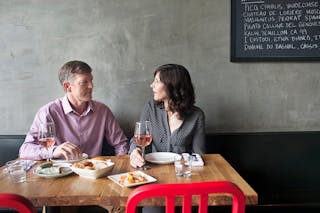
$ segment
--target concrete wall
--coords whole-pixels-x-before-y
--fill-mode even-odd
[[[230,63],[230,0],[89,0],[12,0],[0,2],[0,134],[26,134],[35,114],[40,106],[64,94],[57,78],[57,70],[68,60],[84,60],[94,68],[94,98],[108,104],[128,135],[132,133],[134,121],[138,119],[141,109],[151,94],[149,86],[153,78],[153,71],[157,66],[167,63],[176,63],[183,64],[190,70],[197,94],[197,104],[205,111],[207,132],[255,132],[278,131],[308,131],[320,129],[320,71],[318,62]]]

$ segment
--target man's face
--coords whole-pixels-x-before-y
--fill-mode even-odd
[[[73,75],[73,77],[70,82],[70,87],[69,85],[68,91],[77,102],[86,102],[92,100],[93,81],[93,77],[91,73],[85,73],[79,74],[77,73]]]

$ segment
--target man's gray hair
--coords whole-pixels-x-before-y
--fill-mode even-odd
[[[91,73],[92,71],[91,67],[86,63],[81,61],[69,61],[62,66],[59,71],[59,80],[62,86],[64,82],[69,82],[72,78],[74,73]]]

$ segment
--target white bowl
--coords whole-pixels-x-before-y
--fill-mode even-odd
[[[71,168],[75,173],[82,177],[88,178],[95,179],[99,178],[105,175],[110,171],[111,171],[114,165],[114,162],[109,161],[95,160],[85,160],[80,162],[72,164]],[[76,167],[77,164],[80,164],[88,161],[93,163],[94,165],[94,169],[90,169],[80,168]]]

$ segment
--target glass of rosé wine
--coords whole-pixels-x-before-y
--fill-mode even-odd
[[[46,123],[41,123],[39,127],[38,136],[38,143],[42,145],[47,151],[49,156],[49,148],[55,144],[55,130],[54,123],[52,122],[48,122]],[[49,158],[48,158],[45,160],[49,161]]]
[[[143,159],[145,159],[145,147],[149,145],[151,143],[152,139],[151,129],[151,125],[150,121],[139,121],[141,122],[136,122],[134,134],[134,139],[137,146],[141,148],[142,156]],[[140,167],[136,167],[138,168],[136,169],[145,170],[152,168],[148,165],[144,165]]]

